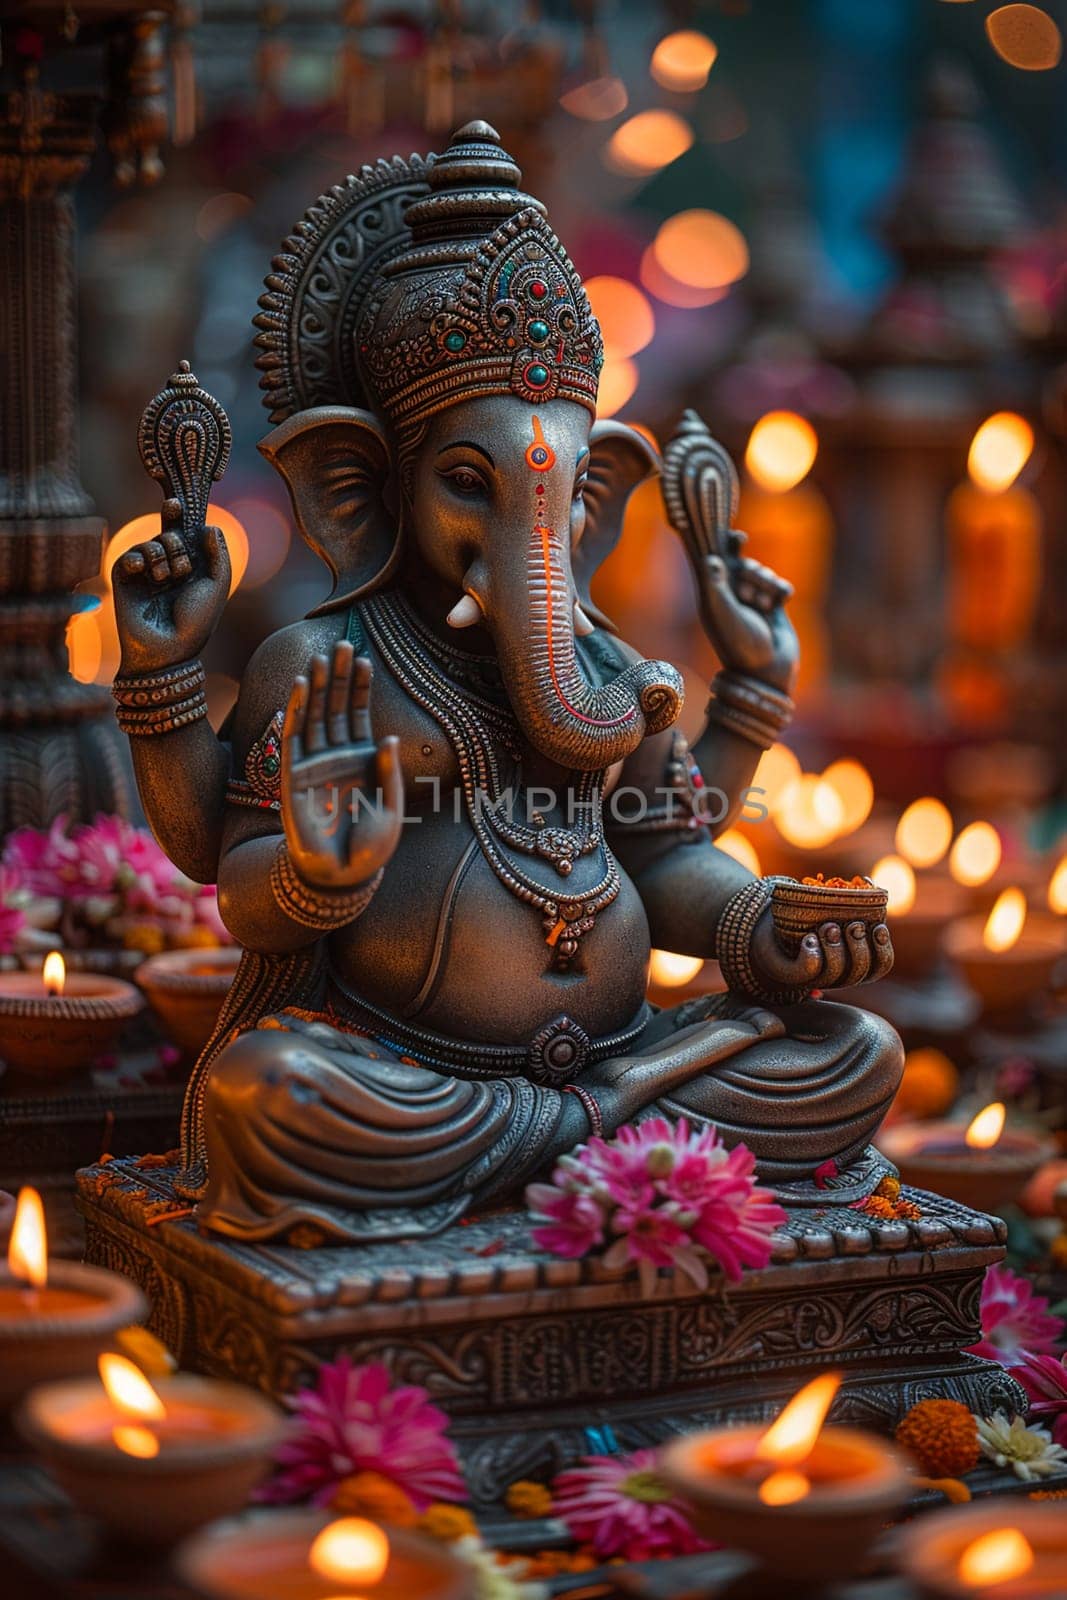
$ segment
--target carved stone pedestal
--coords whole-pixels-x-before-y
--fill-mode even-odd
[[[497,1212],[420,1242],[309,1250],[237,1244],[199,1234],[191,1217],[162,1220],[169,1205],[177,1211],[170,1172],[117,1160],[79,1174],[79,1205],[86,1222],[88,1260],[125,1272],[144,1288],[153,1306],[151,1324],[187,1368],[234,1376],[280,1395],[310,1381],[318,1362],[346,1352],[357,1362],[385,1361],[400,1379],[424,1385],[449,1415],[475,1503],[491,1506],[518,1477],[544,1477],[586,1453],[638,1447],[707,1423],[769,1415],[816,1371],[833,1367],[846,1374],[834,1415],[886,1430],[921,1397],[951,1396],[982,1412],[1025,1410],[1025,1396],[1003,1369],[959,1352],[977,1340],[980,1287],[985,1268],[1002,1257],[1003,1223],[933,1196],[915,1193],[925,1212],[920,1223],[879,1222],[843,1208],[793,1211],[766,1269],[700,1294],[680,1275],[661,1274],[653,1296],[643,1296],[635,1276],[607,1272],[597,1260],[568,1263],[533,1249],[523,1213]]]

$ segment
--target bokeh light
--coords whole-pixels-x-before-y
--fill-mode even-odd
[[[779,831],[787,842],[799,848],[817,849],[832,842],[840,833],[844,819],[844,808],[836,790],[819,775],[805,772],[789,785],[774,813],[775,821]]]
[[[604,275],[587,279],[585,288],[594,313],[599,321],[606,350],[611,357],[630,357],[648,345],[655,333],[655,317],[647,296],[635,285],[620,277]]]
[[[1019,887],[1014,886],[1003,889],[989,914],[983,930],[983,943],[986,949],[994,953],[1003,953],[1014,947],[1022,933],[1027,915],[1027,905],[1025,895]]]
[[[237,517],[218,504],[210,503],[207,509],[206,523],[219,527],[227,547],[231,564],[230,594],[232,595],[243,579],[249,558],[249,542],[244,528]],[[108,542],[103,564],[104,575],[110,581],[112,570],[118,558],[136,545],[158,538],[160,531],[160,518],[158,512],[136,517],[121,527]]]
[[[721,289],[737,281],[748,271],[749,253],[744,236],[733,222],[716,212],[697,208],[680,212],[666,220],[659,229],[653,245],[656,260],[665,273],[678,282],[699,289]]]
[[[606,147],[605,161],[614,171],[631,176],[645,176],[675,161],[691,147],[694,141],[694,131],[681,116],[670,110],[649,110],[631,117],[616,129]]]
[[[722,299],[728,292],[728,288],[701,289],[679,282],[663,269],[656,257],[654,245],[650,245],[643,254],[640,271],[642,285],[657,299],[663,303],[681,309],[700,309],[711,305]]]
[[[727,830],[715,840],[717,848],[731,857],[757,877],[762,875],[761,865],[757,851],[748,838],[737,829],[732,828]]]
[[[786,492],[799,484],[811,469],[818,451],[818,439],[814,428],[806,419],[790,411],[781,410],[767,413],[753,427],[745,453],[745,467],[760,486],[772,492]]]
[[[841,759],[831,764],[822,774],[822,779],[834,789],[840,799],[843,813],[842,833],[851,833],[861,827],[867,820],[873,807],[875,795],[873,782],[866,768],[859,762],[849,759]]]
[[[655,986],[670,988],[683,986],[695,978],[705,963],[702,957],[694,957],[658,949],[652,949],[649,967],[649,982]]]
[[[1024,71],[1046,71],[1056,66],[1062,57],[1062,35],[1055,21],[1045,10],[1030,4],[1010,4],[993,11],[986,19],[986,31],[994,50],[1009,65]]]
[[[596,122],[609,120],[625,111],[628,104],[627,90],[621,79],[613,76],[603,76],[588,81],[563,94],[559,102],[562,108],[572,115],[583,120]]]
[[[909,911],[914,904],[916,892],[916,882],[913,870],[907,861],[896,855],[887,855],[879,860],[871,869],[870,877],[878,885],[886,890],[888,895],[888,914],[902,915]]]
[[[953,844],[949,856],[949,870],[955,881],[967,887],[975,887],[985,883],[992,877],[1000,863],[1002,852],[1001,840],[997,831],[989,822],[977,821],[963,828]]]
[[[765,804],[773,816],[780,806],[789,788],[801,775],[802,770],[798,759],[792,750],[782,743],[775,743],[761,756],[750,786],[761,802]]]
[[[901,815],[895,833],[895,849],[911,864],[920,868],[932,866],[944,857],[952,841],[953,825],[951,814],[941,801],[933,797],[924,797],[910,804]]]
[[[661,39],[654,49],[650,64],[651,76],[663,87],[675,93],[693,93],[705,85],[718,53],[717,47],[711,39],[699,31],[686,29],[674,32]]]
[[[968,453],[967,468],[974,484],[989,493],[1003,492],[1015,481],[1033,452],[1034,434],[1031,425],[1018,414],[1006,411],[993,414],[976,431]]]
[[[1058,914],[1067,915],[1067,854],[1058,863],[1051,876],[1048,888],[1048,903],[1051,910]]]
[[[631,399],[637,388],[639,376],[636,364],[631,358],[607,355],[600,374],[597,399],[597,416],[603,418],[612,417]]]

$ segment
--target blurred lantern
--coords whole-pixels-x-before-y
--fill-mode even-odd
[[[1058,64],[1062,55],[1062,35],[1055,21],[1045,10],[1030,4],[1009,4],[994,10],[986,19],[986,32],[996,53],[1010,65],[1024,71],[1048,71]]]
[[[598,321],[609,357],[631,357],[650,343],[655,331],[655,320],[651,305],[642,290],[622,277],[598,276],[586,280],[585,290]]]
[[[704,34],[694,30],[680,30],[665,36],[656,46],[651,57],[650,72],[655,81],[668,90],[678,93],[693,93],[705,85],[718,53],[716,44]]]
[[[841,829],[841,834],[856,832],[867,820],[874,804],[874,786],[867,769],[858,761],[843,759],[831,764],[822,774],[822,779],[835,790],[841,803],[843,815]]]
[[[809,421],[790,411],[770,411],[752,429],[745,454],[746,473],[737,520],[748,536],[747,553],[793,584],[794,594],[789,611],[802,647],[795,695],[803,702],[825,680],[829,655],[824,611],[829,581],[834,525],[827,502],[818,487],[803,481],[815,461],[819,441]]]
[[[874,882],[885,889],[888,894],[888,914],[893,915],[904,915],[913,908],[916,894],[916,880],[911,866],[899,856],[889,855],[879,860],[871,869],[870,876]]]
[[[607,354],[600,374],[597,398],[597,415],[601,418],[613,417],[631,398],[637,389],[639,374],[635,362],[627,357],[617,357]]]
[[[694,133],[688,123],[675,112],[666,110],[649,110],[631,117],[614,131],[605,150],[605,161],[613,170],[629,176],[644,176],[659,170],[677,159],[691,147],[694,141]]]
[[[710,210],[693,209],[678,213],[665,221],[658,231],[652,247],[656,262],[665,273],[679,283],[701,290],[725,288],[745,275],[749,265],[749,252],[744,236],[730,219]]]
[[[574,117],[594,122],[610,120],[626,110],[629,96],[621,79],[611,76],[605,76],[590,80],[563,94],[560,98],[560,106]]]
[[[949,856],[949,871],[956,882],[967,887],[976,887],[985,883],[992,877],[1000,863],[1002,851],[1000,836],[989,822],[977,821],[962,829],[953,844]]]
[[[897,851],[913,866],[922,868],[932,866],[944,857],[952,841],[953,825],[951,814],[941,801],[933,797],[924,797],[910,804],[901,815],[896,828],[895,843]]]

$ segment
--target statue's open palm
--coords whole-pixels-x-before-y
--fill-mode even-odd
[[[281,803],[287,846],[295,869],[306,882],[323,889],[348,889],[365,883],[389,860],[398,843],[403,817],[404,800],[398,738],[389,735],[377,746],[372,738],[368,707],[373,667],[366,657],[355,658],[352,645],[346,641],[336,644],[331,662],[323,655],[313,656],[308,675],[296,677],[286,712],[282,744]]]
[[[792,587],[770,569],[745,556],[737,556],[729,565],[720,553],[706,555],[697,573],[704,627],[724,667],[759,679],[787,692],[793,685],[799,653],[796,632],[784,611],[784,602],[792,595]]]

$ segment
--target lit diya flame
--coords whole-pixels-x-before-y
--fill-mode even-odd
[[[967,466],[968,472],[976,486],[990,493],[1002,492],[1009,488],[1027,463],[1034,446],[1034,430],[1024,418],[1012,412],[1000,412],[989,417],[976,431],[969,450]]]
[[[767,413],[753,427],[745,452],[745,465],[752,478],[766,491],[784,494],[801,482],[813,466],[818,450],[818,437],[810,422],[796,413],[782,410]]]
[[[1048,888],[1048,903],[1051,910],[1055,913],[1067,916],[1067,856],[1064,856],[1057,865],[1050,880]]]
[[[873,783],[867,770],[861,763],[850,759],[842,759],[831,764],[822,774],[823,781],[831,786],[838,795],[843,811],[842,833],[853,833],[866,822],[873,807],[875,796]]]
[[[59,997],[64,993],[66,978],[66,970],[64,958],[59,951],[52,951],[45,958],[42,971],[42,978],[47,994],[51,997]]]
[[[952,839],[953,825],[951,814],[941,801],[933,797],[924,797],[910,804],[901,815],[895,832],[895,843],[898,853],[915,867],[929,867],[941,860],[948,850]]]
[[[965,1143],[969,1148],[983,1150],[992,1148],[999,1140],[1003,1131],[1006,1117],[1006,1106],[1000,1102],[993,1102],[987,1106],[974,1117],[965,1132]]]
[[[11,1276],[33,1289],[43,1289],[47,1283],[47,1238],[43,1208],[40,1194],[31,1187],[23,1187],[19,1192],[15,1217],[9,1243],[7,1261]]]
[[[1034,1565],[1034,1552],[1029,1542],[1020,1530],[1007,1527],[992,1531],[978,1538],[966,1547],[959,1560],[957,1574],[962,1583],[981,1588],[1002,1583],[1025,1574]]]
[[[346,1586],[365,1587],[377,1584],[385,1574],[389,1561],[390,1550],[388,1538],[384,1530],[376,1524],[358,1517],[345,1517],[331,1523],[315,1537],[308,1554],[308,1564],[317,1576]]]
[[[977,821],[963,828],[953,844],[949,857],[949,872],[956,882],[967,887],[975,887],[986,883],[993,875],[1000,863],[1002,852],[1001,841],[996,829],[989,822]]]
[[[881,859],[872,867],[870,875],[873,881],[887,891],[887,912],[893,915],[904,915],[913,908],[916,895],[916,880],[911,865],[900,856],[890,855]]]
[[[1027,911],[1025,896],[1022,890],[1016,887],[1009,887],[1002,891],[991,910],[983,931],[983,946],[992,953],[1003,953],[1013,948],[1021,936],[1026,919]]]
[[[116,1446],[125,1453],[143,1459],[149,1459],[159,1454],[160,1444],[156,1434],[146,1423],[162,1421],[166,1416],[166,1409],[162,1400],[148,1380],[133,1362],[118,1354],[104,1353],[98,1359],[98,1370],[110,1402],[123,1421],[116,1423],[112,1430],[112,1439]]]
[[[649,982],[661,987],[679,987],[689,982],[701,969],[704,964],[703,958],[692,957],[655,948],[651,953],[649,972]]]
[[[799,1391],[757,1443],[754,1454],[755,1461],[774,1464],[775,1470],[760,1484],[759,1497],[766,1505],[780,1505],[794,1502],[805,1497],[810,1491],[810,1480],[798,1469],[810,1456],[841,1382],[840,1376],[830,1373],[819,1376]]]

